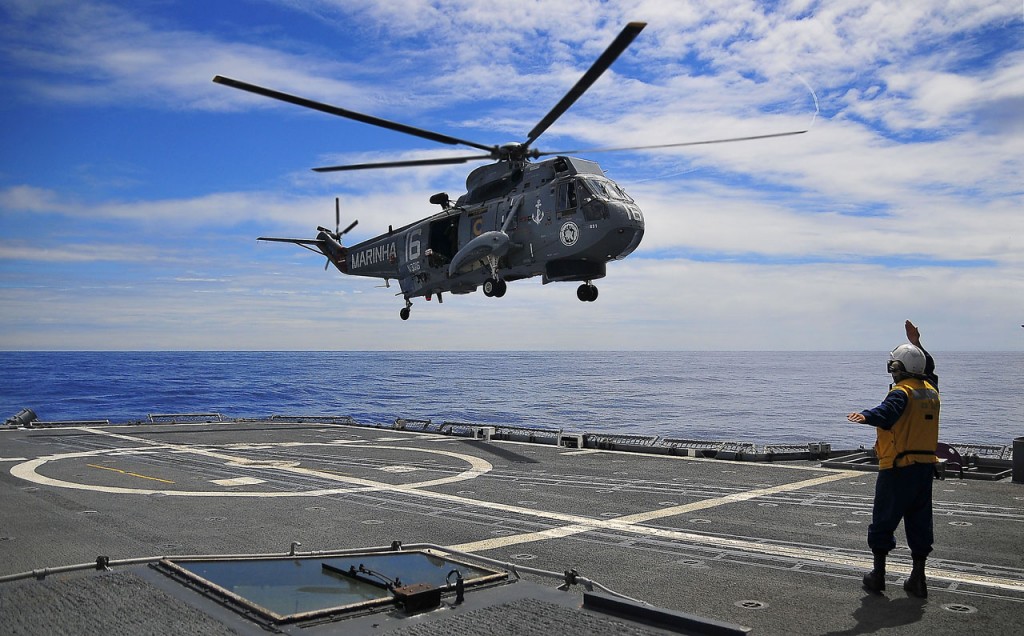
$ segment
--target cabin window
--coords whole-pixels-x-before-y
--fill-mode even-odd
[[[572,180],[558,184],[557,192],[557,208],[560,216],[575,213],[578,204],[576,182]]]

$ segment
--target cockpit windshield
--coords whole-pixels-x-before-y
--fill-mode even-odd
[[[629,203],[634,203],[633,199],[627,194],[615,183],[607,178],[592,175],[588,175],[581,180],[595,196],[615,201],[623,201]]]

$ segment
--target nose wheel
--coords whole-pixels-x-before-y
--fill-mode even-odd
[[[598,297],[598,288],[591,283],[587,282],[579,286],[577,290],[577,296],[580,301],[587,302],[594,302]]]
[[[412,302],[406,297],[406,306],[400,310],[400,316],[403,321],[408,320],[411,314],[411,310]]]

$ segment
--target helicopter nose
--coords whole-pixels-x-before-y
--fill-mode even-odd
[[[627,207],[627,214],[634,224],[634,226],[642,230],[644,229],[644,218],[639,206],[632,204]]]
[[[642,221],[640,221],[640,227],[633,228],[632,230],[623,230],[624,234],[629,237],[629,241],[615,258],[617,260],[621,260],[630,254],[639,246],[644,234],[644,230],[642,225]]]
[[[622,202],[609,203],[609,216],[613,223],[612,228],[605,245],[607,249],[605,257],[610,260],[619,260],[624,258],[634,251],[642,239],[644,232],[644,218],[639,208],[634,204],[629,204]]]
[[[620,248],[617,254],[612,255],[613,260],[620,260],[626,257],[630,254],[639,246],[644,234],[644,230],[641,223],[640,227],[636,227],[628,228],[624,227],[619,229],[620,237],[619,243]]]

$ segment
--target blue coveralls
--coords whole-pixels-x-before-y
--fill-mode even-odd
[[[908,545],[914,558],[925,558],[931,552],[934,539],[932,513],[932,484],[934,472],[933,463],[913,463],[906,466],[879,470],[876,482],[872,521],[868,531],[868,544],[874,554],[886,554],[896,546],[894,534],[901,520],[904,521]],[[889,431],[903,414],[907,406],[908,399],[904,391],[890,391],[880,406],[860,412],[866,417],[866,423]]]

